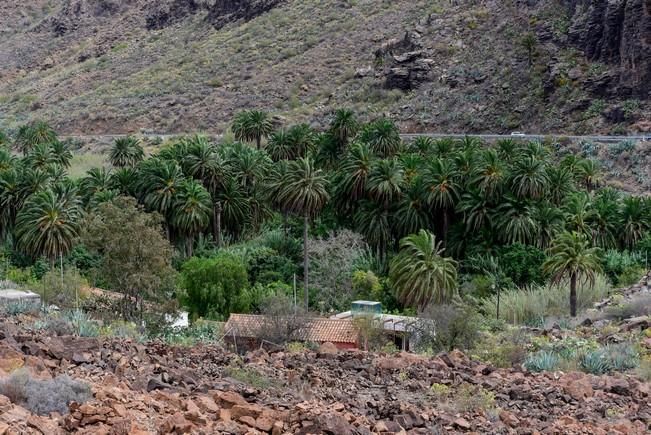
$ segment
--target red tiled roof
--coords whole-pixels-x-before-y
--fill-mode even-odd
[[[306,327],[299,334],[301,340],[316,342],[349,343],[353,344],[357,343],[358,335],[357,329],[351,319],[341,320],[337,319],[311,318],[306,320]],[[270,321],[266,316],[245,314],[231,314],[225,328],[226,335],[230,336],[234,335],[243,338],[257,338],[261,329],[264,328],[266,322]]]

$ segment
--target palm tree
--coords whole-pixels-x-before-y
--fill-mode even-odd
[[[63,142],[56,139],[51,145],[51,149],[54,161],[57,164],[64,168],[70,168],[73,155],[67,142]]]
[[[437,243],[434,235],[426,230],[420,230],[418,234],[410,235],[400,241],[400,252],[392,261],[390,265],[389,277],[401,302],[407,305],[413,306],[421,310],[431,303],[444,303],[450,301],[456,292],[457,284],[457,262],[450,258],[442,256],[444,251],[441,247],[441,242]]]
[[[5,241],[12,233],[14,226],[16,215],[21,205],[20,184],[20,178],[18,172],[14,167],[0,172],[0,238]]]
[[[572,318],[577,316],[577,282],[583,279],[585,284],[594,285],[595,275],[602,271],[600,260],[600,249],[589,246],[588,238],[584,234],[576,232],[564,232],[554,240],[548,251],[548,258],[543,265],[544,271],[552,277],[552,282],[559,284],[569,278],[570,284],[570,309]]]
[[[312,152],[314,149],[316,139],[316,135],[313,129],[307,124],[297,124],[299,125],[292,126],[287,133],[289,138],[290,143],[294,152],[294,158],[306,157],[308,153]]]
[[[111,188],[117,190],[121,195],[137,197],[137,181],[140,174],[137,169],[129,167],[125,167],[116,170],[111,174],[110,185],[111,183]]]
[[[221,222],[223,218],[224,227],[232,233],[236,239],[237,239],[246,220],[249,215],[249,206],[246,195],[242,187],[235,178],[230,177],[226,179],[221,189],[216,196],[216,200],[219,206],[217,210],[219,221],[219,234],[221,234]]]
[[[426,190],[426,199],[430,206],[442,211],[443,221],[442,235],[445,242],[449,225],[450,213],[454,208],[459,196],[459,186],[457,181],[458,173],[455,167],[449,159],[437,159],[433,160],[424,172],[423,179]]]
[[[481,162],[476,170],[471,182],[475,186],[476,186],[483,195],[489,198],[496,198],[501,192],[508,175],[507,168],[500,158],[495,150],[489,149],[482,154]]]
[[[338,139],[340,149],[348,145],[349,140],[355,136],[359,128],[359,125],[356,119],[355,114],[352,110],[346,109],[338,109],[335,113],[332,121],[330,125],[330,130],[334,136]]]
[[[185,235],[186,247],[186,253],[188,257],[192,257],[193,251],[194,237],[206,228],[210,221],[210,215],[212,211],[212,202],[209,192],[198,182],[194,180],[184,180],[174,201],[171,222],[179,231]]]
[[[432,155],[434,151],[435,147],[435,141],[431,137],[425,136],[419,136],[412,141],[409,145],[409,149],[413,152],[418,154],[424,157],[428,157]]]
[[[517,160],[513,166],[511,183],[513,192],[520,198],[525,198],[538,199],[542,197],[546,191],[549,183],[549,179],[547,174],[545,161],[532,156],[527,156]]]
[[[359,138],[362,142],[366,143],[375,154],[382,158],[387,158],[393,156],[399,151],[402,144],[399,131],[396,125],[390,120],[385,118],[381,118],[365,126],[362,131]]]
[[[80,188],[82,196],[84,199],[85,203],[88,203],[91,197],[100,192],[112,190],[114,186],[114,182],[112,176],[111,171],[105,168],[99,168],[95,167],[87,171],[87,175],[80,180]]]
[[[527,244],[532,242],[536,237],[538,229],[535,219],[535,211],[529,202],[515,197],[509,194],[505,196],[500,204],[495,208],[492,218],[495,222],[494,229],[495,227],[499,239],[508,244],[519,243]]]
[[[394,228],[398,239],[410,234],[414,234],[420,230],[430,228],[431,224],[431,216],[425,200],[425,187],[421,178],[416,178],[409,182],[405,189],[401,199],[397,204],[394,214]]]
[[[236,140],[250,142],[255,142],[257,149],[260,149],[262,140],[270,135],[273,130],[273,125],[268,114],[266,112],[254,110],[248,110],[238,113],[235,117],[232,126],[232,130],[235,136]]]
[[[549,179],[547,196],[554,205],[559,206],[563,203],[568,195],[576,190],[575,181],[575,177],[571,170],[561,165],[562,166],[550,166],[546,169],[548,181]]]
[[[349,211],[354,208],[358,201],[365,197],[366,193],[367,184],[373,162],[373,157],[368,145],[360,143],[353,143],[350,148],[337,174],[336,179],[335,193],[338,208],[344,211]]]
[[[16,217],[16,234],[19,246],[26,252],[35,257],[42,255],[50,259],[52,264],[57,256],[62,256],[68,253],[72,247],[73,241],[78,235],[79,225],[82,214],[80,203],[73,190],[64,189],[58,192],[53,189],[45,189],[30,196]]]
[[[132,136],[128,136],[126,137],[116,139],[110,151],[109,158],[111,165],[117,168],[134,167],[144,159],[144,151],[138,139]]]
[[[580,161],[577,169],[578,175],[584,187],[590,192],[594,191],[598,187],[601,182],[601,171],[599,163],[593,159],[584,159]]]
[[[622,221],[621,217],[620,202],[620,193],[611,188],[607,188],[600,191],[594,196],[593,205],[594,212],[590,218],[589,226],[592,228],[592,239],[594,245],[605,249],[617,247],[617,235],[618,229]]]
[[[559,208],[548,202],[541,202],[535,206],[533,216],[537,229],[536,245],[542,249],[548,248],[552,241],[563,229],[565,221],[565,217],[563,213]]]
[[[388,210],[393,201],[397,200],[401,194],[404,181],[404,171],[398,160],[394,159],[384,159],[376,161],[372,166],[367,185],[367,189],[370,196],[381,204]]]
[[[313,160],[309,158],[303,158],[289,163],[286,182],[279,198],[284,202],[286,208],[290,211],[304,217],[304,275],[305,309],[309,308],[308,277],[309,269],[308,246],[308,232],[310,219],[317,215],[329,199],[329,195],[327,189],[327,180],[322,170],[316,169]]]
[[[591,236],[593,230],[590,223],[594,222],[595,212],[592,203],[592,199],[588,193],[584,191],[577,191],[567,198],[563,208],[567,218],[566,227],[569,231],[581,232],[587,236]]]
[[[297,156],[292,148],[292,143],[289,135],[286,129],[283,128],[272,133],[265,149],[273,161],[292,160]]]
[[[361,201],[357,210],[354,215],[353,219],[356,231],[363,235],[365,239],[370,245],[376,249],[378,259],[379,258],[385,259],[388,246],[392,243],[391,230],[391,217],[390,212],[381,205],[374,201],[368,200]]]
[[[648,232],[651,227],[651,209],[649,202],[640,197],[630,196],[626,196],[622,202],[621,216],[623,226],[620,233],[622,242],[624,246],[630,249],[634,247],[644,236]]]
[[[44,144],[49,144],[54,143],[57,139],[57,135],[50,125],[42,121],[38,121],[29,125],[21,126],[16,137],[16,143],[18,147],[23,153],[25,156],[35,145]]]
[[[464,193],[457,205],[457,211],[463,214],[463,220],[465,223],[465,228],[466,232],[475,232],[480,230],[490,223],[493,209],[489,200],[477,190],[475,189],[465,193]]]
[[[158,212],[165,217],[169,217],[169,213],[177,193],[180,188],[183,177],[182,171],[176,162],[155,158],[144,161],[141,170],[141,174],[138,186],[142,200],[149,210]]]
[[[25,158],[26,163],[32,168],[35,169],[45,170],[48,166],[55,163],[55,157],[49,144],[37,144],[32,147]]]

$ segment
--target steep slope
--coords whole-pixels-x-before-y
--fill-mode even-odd
[[[145,128],[159,132],[219,131],[238,109],[258,107],[283,115],[290,121],[322,122],[334,107],[349,106],[368,117],[389,114],[411,131],[497,132],[518,129],[553,133],[618,132],[649,129],[649,40],[651,33],[649,0],[616,0],[601,8],[586,0],[527,1],[523,2],[488,1],[406,0],[389,1],[365,0],[30,0],[22,7],[0,4],[0,124],[11,127],[36,117],[51,120],[60,131],[70,133],[130,132]]]

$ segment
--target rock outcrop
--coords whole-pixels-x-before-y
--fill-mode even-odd
[[[568,2],[572,23],[568,34],[570,43],[582,49],[588,59],[619,66],[618,80],[611,90],[611,94],[626,95],[639,98],[649,98],[651,90],[651,0],[620,0],[608,1],[572,0]]]
[[[65,375],[88,382],[92,386],[93,398],[84,404],[70,403],[68,415],[37,416],[0,394],[0,433],[53,434],[65,433],[146,434],[230,433],[235,434],[376,434],[487,433],[641,434],[651,429],[651,390],[648,384],[629,376],[594,376],[581,373],[528,373],[518,369],[497,369],[472,360],[458,351],[427,357],[410,354],[387,355],[356,351],[337,352],[324,357],[318,352],[293,353],[256,351],[241,358],[218,346],[174,347],[155,342],[143,344],[127,340],[48,336],[25,328],[9,320],[0,323],[0,367],[6,372],[22,367],[42,379]],[[468,405],[469,396],[456,391],[477,391],[489,399],[484,408]],[[450,392],[444,397],[435,395],[440,390]]]

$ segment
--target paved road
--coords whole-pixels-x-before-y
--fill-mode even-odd
[[[417,133],[413,134],[401,134],[402,139],[411,139],[422,136],[434,138],[462,138],[467,136],[476,137],[487,140],[513,139],[528,140],[542,140],[547,138],[564,139],[568,139],[574,141],[581,141],[607,143],[617,143],[625,140],[640,141],[651,141],[651,134],[643,135],[617,136],[588,135],[584,136],[552,134],[527,134],[517,135],[485,134],[469,134],[443,133]],[[104,141],[110,141],[129,136],[126,134],[107,134],[103,135],[62,135],[61,137],[65,139],[75,139],[85,141],[91,141],[95,140]],[[160,134],[150,133],[136,135],[147,138],[158,138],[165,140],[177,137],[190,135],[195,133]],[[217,138],[221,137],[221,134],[208,134],[209,136]]]

